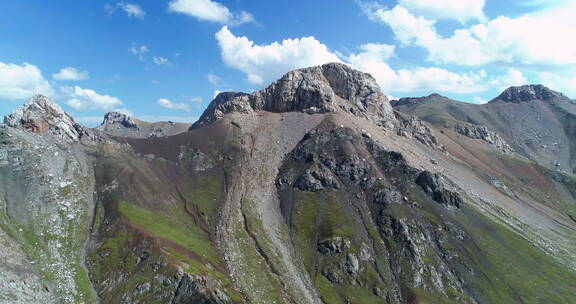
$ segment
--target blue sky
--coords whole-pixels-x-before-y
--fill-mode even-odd
[[[198,117],[218,90],[250,91],[262,88],[291,69],[333,61],[340,61],[373,74],[386,94],[395,97],[426,95],[435,92],[464,101],[480,103],[492,99],[506,86],[530,83],[542,83],[576,98],[576,20],[576,6],[572,1],[552,0],[446,0],[340,1],[170,0],[88,1],[2,0],[0,6],[3,16],[0,20],[0,115],[6,115],[36,92],[49,95],[81,122],[90,126],[97,125],[106,111],[121,110],[143,120],[168,120],[192,122]]]

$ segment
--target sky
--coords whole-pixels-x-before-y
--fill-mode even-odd
[[[3,16],[0,20],[0,116],[8,114],[35,94],[44,94],[53,98],[80,122],[88,126],[98,126],[107,111],[121,111],[141,120],[191,122],[195,121],[217,93],[223,91],[249,92],[264,88],[290,70],[337,61],[372,74],[385,94],[392,98],[439,93],[454,99],[474,103],[486,103],[508,86],[540,83],[574,98],[576,89],[576,0],[398,0],[376,1],[347,0],[285,1],[255,0],[167,0],[89,1],[1,0],[0,7]]]

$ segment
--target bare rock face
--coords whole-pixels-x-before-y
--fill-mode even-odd
[[[125,114],[117,112],[110,112],[106,114],[105,113],[104,121],[103,119],[102,126],[106,125],[121,126],[128,128],[138,128],[138,126],[136,122],[129,116]]]
[[[569,99],[561,93],[552,90],[542,85],[524,85],[522,86],[514,86],[507,89],[496,98],[492,101],[499,100],[507,102],[512,102],[516,103],[529,101],[534,100],[545,100],[543,101],[554,99]]]
[[[44,134],[49,133],[60,138],[71,141],[78,141],[82,135],[86,133],[85,128],[75,122],[73,118],[65,112],[51,99],[42,95],[36,95],[29,100],[22,106],[18,108],[11,114],[4,117],[4,122],[7,126],[28,131],[39,134]]]
[[[466,124],[455,124],[454,130],[458,133],[473,139],[479,139],[484,141],[488,143],[505,152],[512,152],[514,151],[508,143],[498,134],[489,130],[486,126],[481,126]]]
[[[392,108],[387,98],[381,91],[374,78],[370,75],[353,69],[343,64],[337,63],[331,63],[323,65],[291,71],[265,89],[250,94],[229,92],[219,94],[200,118],[191,128],[197,128],[211,123],[221,118],[227,113],[235,111],[245,113],[262,110],[273,112],[287,112],[302,111],[310,114],[343,111],[359,116],[369,118],[381,125],[388,124],[395,119],[392,114]]]

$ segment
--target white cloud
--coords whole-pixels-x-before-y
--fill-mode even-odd
[[[237,25],[254,21],[253,17],[250,13],[243,11],[237,13],[233,13],[225,6],[218,2],[210,0],[174,0],[169,3],[168,11],[185,14],[196,18],[200,20],[213,22],[230,25]]]
[[[190,102],[195,103],[201,103],[203,102],[203,98],[199,96],[195,97],[192,97],[190,100]]]
[[[100,110],[105,110],[107,111],[123,105],[123,102],[118,98],[107,95],[102,95],[90,89],[84,89],[78,86],[70,87],[61,87],[61,96],[66,99],[66,104],[77,111]]]
[[[486,99],[485,99],[477,96],[473,98],[473,103],[478,104],[484,104],[488,102]]]
[[[216,86],[221,86],[222,84],[222,78],[214,74],[210,73],[209,72],[206,76],[208,81],[213,85]]]
[[[494,77],[489,76],[485,70],[471,71],[464,73],[457,73],[442,68],[430,67],[416,67],[408,69],[402,69],[394,70],[386,61],[394,56],[394,47],[390,45],[378,44],[368,44],[359,46],[360,52],[352,54],[346,58],[347,62],[353,67],[359,70],[369,73],[374,76],[384,93],[393,92],[397,92],[406,93],[420,91],[435,91],[447,93],[472,93],[483,92],[493,88],[503,89],[513,85],[519,85],[524,84],[528,81],[520,71],[513,69],[508,69],[505,74]]]
[[[220,31],[215,34],[220,48],[223,61],[229,66],[245,73],[249,82],[253,84],[263,84],[275,80],[285,73],[293,69],[322,64],[330,62],[340,62],[340,60],[335,54],[330,52],[326,46],[313,37],[306,37],[298,39],[285,39],[281,43],[275,42],[265,45],[256,45],[246,37],[236,37],[225,25]]]
[[[463,23],[469,20],[478,20],[482,21],[486,20],[483,10],[485,5],[485,0],[432,0],[400,0],[398,4],[419,15],[423,16],[430,19],[453,19]]]
[[[576,68],[570,68],[564,71],[548,72],[540,72],[536,77],[539,82],[548,87],[552,89],[563,93],[572,98],[576,98]]]
[[[59,70],[59,72],[55,74],[52,74],[52,76],[55,80],[62,81],[76,81],[85,80],[89,79],[89,74],[85,71],[81,71],[73,67],[65,67]]]
[[[119,2],[113,5],[107,4],[106,3],[105,8],[106,12],[110,15],[112,15],[116,10],[120,9],[125,12],[128,17],[133,18],[144,19],[146,13],[139,5],[125,2]]]
[[[6,63],[0,62],[0,99],[6,99],[13,100],[29,98],[35,94],[53,95],[53,89],[49,82],[44,78],[40,69],[35,66],[28,63],[24,63],[20,65],[11,63]]]
[[[223,92],[219,90],[215,90],[213,93],[213,99],[214,99],[221,93]]]
[[[172,63],[166,58],[158,56],[154,56],[156,57],[153,57],[153,61],[156,65],[165,66],[172,66]]]
[[[428,53],[428,60],[438,63],[451,63],[472,66],[477,66],[489,63],[505,63],[515,65],[537,65],[558,66],[576,64],[576,42],[566,37],[576,37],[576,4],[572,3],[541,10],[515,18],[501,16],[484,24],[479,24],[466,28],[456,30],[451,37],[442,37],[435,28],[435,20],[417,16],[403,6],[398,5],[389,10],[375,5],[362,5],[370,19],[385,23],[390,26],[397,40],[403,45],[412,45],[421,47],[426,49]]]
[[[143,61],[145,57],[144,57],[145,55],[149,50],[146,45],[142,45],[138,46],[139,45],[133,45],[129,50],[133,55],[138,57],[139,60]]]
[[[183,111],[188,112],[190,111],[189,106],[183,103],[175,103],[165,98],[160,98],[157,102],[159,105],[165,108],[173,110],[179,110]]]
[[[509,68],[506,73],[506,74],[493,78],[489,83],[491,86],[501,91],[511,86],[517,86],[524,85],[528,83],[528,81],[524,75],[521,71],[515,69]]]
[[[462,94],[484,92],[493,88],[525,83],[526,79],[522,73],[514,69],[509,69],[504,75],[492,76],[482,69],[476,71],[456,72],[441,68],[420,66],[398,69],[391,67],[388,61],[395,56],[395,46],[386,44],[369,43],[359,46],[359,51],[348,56],[341,55],[342,59],[353,68],[369,73],[374,76],[383,91],[387,94],[393,92],[402,93],[430,91]],[[270,83],[292,69],[322,64],[328,62],[341,61],[336,54],[330,52],[326,46],[313,38],[306,38],[285,40],[281,43],[275,42],[268,45],[256,45],[246,37],[236,37],[224,26],[216,35],[221,49],[223,59],[226,64],[245,73],[250,82],[256,84]],[[214,97],[220,92],[216,90]]]

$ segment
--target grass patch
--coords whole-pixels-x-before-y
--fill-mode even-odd
[[[181,223],[158,212],[149,211],[123,202],[118,202],[118,211],[123,215],[136,227],[159,237],[170,241],[197,254],[207,261],[215,265],[220,262],[216,251],[209,239],[207,233],[197,226],[189,225]]]
[[[205,220],[213,218],[215,212],[219,206],[219,204],[222,200],[222,185],[219,176],[213,175],[209,175],[205,176],[201,176],[196,179],[194,185],[194,189],[189,196],[189,202],[197,207],[200,214]]]
[[[493,221],[482,215],[477,215],[480,219],[470,219],[470,222],[481,220],[484,225],[470,225],[470,223],[463,223],[464,227],[468,227],[483,256],[489,263],[485,263],[475,260],[476,265],[486,278],[477,279],[482,294],[486,296],[489,303],[508,303],[513,302],[536,303],[576,303],[576,274],[557,262],[552,258],[506,227]],[[477,252],[472,256],[478,256]]]

